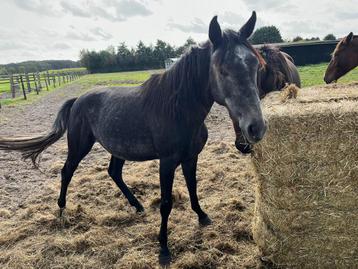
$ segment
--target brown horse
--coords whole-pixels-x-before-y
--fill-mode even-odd
[[[270,45],[266,45],[257,50],[261,56],[262,56],[266,63],[265,66],[258,69],[257,77],[257,81],[259,92],[260,99],[264,98],[269,92],[282,90],[286,84],[294,84],[298,87],[301,87],[301,83],[299,73],[297,68],[292,57],[286,53],[281,51],[277,47]],[[252,149],[252,145],[247,141],[243,135],[241,135],[241,131],[239,125],[234,123],[234,127],[236,134],[236,139],[235,144],[237,149],[243,153],[250,153]]]
[[[301,86],[300,77],[297,69],[291,56],[284,52],[280,51],[276,46],[266,45],[259,49],[259,52],[266,62],[266,66],[258,70],[258,87],[260,91],[260,97],[261,99],[268,93],[272,91],[277,91],[282,89],[287,84],[294,84],[299,87]]]
[[[338,43],[333,53],[332,54],[332,58],[329,64],[325,73],[324,80],[327,84],[336,81],[341,77],[353,69],[358,65],[358,36],[356,36],[351,32]]]

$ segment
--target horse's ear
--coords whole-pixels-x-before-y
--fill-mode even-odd
[[[253,11],[251,16],[247,22],[243,25],[239,31],[240,36],[246,39],[250,37],[253,32],[254,28],[255,28],[256,20],[256,13],[257,12]]]
[[[221,28],[217,20],[217,16],[214,16],[211,21],[210,23],[209,30],[209,38],[213,45],[215,50],[221,44],[223,39],[222,34]]]
[[[347,36],[348,37],[345,37],[344,43],[347,45],[352,41],[354,36],[353,33],[354,32],[350,32]]]

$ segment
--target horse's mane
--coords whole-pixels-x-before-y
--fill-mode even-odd
[[[191,47],[173,66],[161,74],[154,74],[146,81],[142,85],[144,97],[144,109],[161,113],[165,113],[171,117],[180,117],[189,107],[196,106],[205,92],[201,89],[208,86],[209,76],[210,56],[212,47],[210,41],[203,44],[204,45]]]
[[[206,102],[210,102],[207,97],[207,93],[209,82],[209,71],[212,48],[212,42],[208,41],[200,45],[192,47],[170,68],[161,74],[155,74],[142,84],[142,92],[144,96],[144,109],[148,111],[154,111],[160,113],[164,113],[171,117],[181,117],[183,113],[190,111],[188,108],[200,105],[200,100]],[[261,66],[265,66],[265,61],[250,43],[245,40],[241,41],[238,33],[231,30],[226,30],[223,32],[224,44],[227,45],[239,42],[245,46],[253,52],[259,60]]]
[[[265,45],[258,50],[266,62],[266,66],[264,71],[262,72],[269,72],[274,75],[275,86],[278,88],[283,87],[285,83],[285,81],[292,81],[292,75],[288,65],[287,60],[288,60],[292,61],[290,59],[286,59],[286,57],[277,47],[270,45]]]

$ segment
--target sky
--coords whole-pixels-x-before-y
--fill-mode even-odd
[[[252,9],[257,12],[258,19],[256,27],[271,25],[278,27],[284,39],[291,39],[297,36],[308,37],[316,36],[323,38],[327,33],[332,33],[338,37],[346,36],[350,31],[358,31],[358,0],[227,0],[87,0],[0,0],[0,64],[30,60],[67,59],[78,60],[80,49],[98,50],[104,49],[111,45],[115,46],[122,42],[133,47],[141,40],[146,44],[155,44],[156,40],[160,39],[177,46],[182,45],[189,36],[199,42],[207,40],[208,25],[213,15],[218,15],[218,20],[223,28],[239,29],[251,15]]]

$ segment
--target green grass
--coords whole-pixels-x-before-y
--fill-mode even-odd
[[[108,86],[134,86],[138,85],[142,83],[149,78],[151,74],[156,73],[163,71],[164,70],[147,70],[143,71],[124,72],[110,73],[106,73],[92,74],[86,75],[80,78],[76,83],[78,83],[82,86],[89,88],[95,86],[101,85]]]
[[[299,67],[298,68],[302,83],[302,87],[306,87],[325,84],[323,78],[328,65],[328,63],[323,63],[321,64],[310,65]],[[340,84],[341,83],[346,83],[354,81],[358,81],[358,68],[355,68],[355,69],[351,71],[347,74],[338,80]]]
[[[0,94],[6,92],[10,92],[10,84],[9,82],[4,80],[0,80]]]
[[[86,71],[86,68],[82,67],[78,67],[80,68],[68,68],[56,70],[49,70],[47,71],[51,74],[52,73],[58,73],[73,72]],[[46,71],[42,72],[40,73],[46,73]]]

